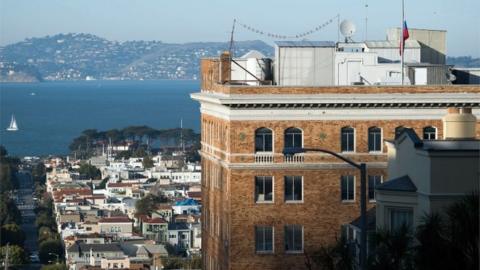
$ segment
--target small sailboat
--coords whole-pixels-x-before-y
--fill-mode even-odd
[[[9,127],[5,130],[10,131],[17,131],[18,129],[17,123],[16,122],[15,117],[12,113],[12,116],[11,121]]]

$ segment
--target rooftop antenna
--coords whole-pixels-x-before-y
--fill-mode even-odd
[[[234,19],[233,22],[231,34],[230,41],[229,49],[230,55],[230,57],[233,57],[234,43],[234,33],[235,29],[236,19]]]
[[[368,4],[368,0],[366,0],[365,3],[365,41],[369,40],[368,39],[368,6],[369,8]]]
[[[348,43],[349,41],[349,40],[353,42],[353,41],[351,37],[355,34],[356,31],[356,27],[354,23],[348,20],[343,20],[340,25],[340,30],[341,34],[345,37],[345,43]]]

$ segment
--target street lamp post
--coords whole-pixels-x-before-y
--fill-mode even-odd
[[[365,270],[366,268],[366,261],[367,233],[366,200],[366,163],[357,163],[347,158],[332,151],[324,149],[318,148],[305,148],[293,147],[291,148],[284,148],[283,154],[287,156],[292,156],[299,153],[312,152],[321,152],[329,154],[343,161],[360,170],[361,182],[360,207],[361,212],[360,219],[361,234],[360,239],[360,269]]]

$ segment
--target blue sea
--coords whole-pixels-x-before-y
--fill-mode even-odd
[[[191,128],[198,132],[200,125],[199,104],[191,99],[189,93],[198,92],[200,88],[199,81],[175,81],[163,80],[161,81],[92,81],[70,82],[14,83],[0,83],[0,143],[6,147],[10,154],[20,156],[36,155],[41,156],[53,154],[60,155],[69,153],[68,146],[73,138],[77,137],[85,129],[105,130],[115,128],[122,128],[133,125],[146,125],[158,129],[179,127],[182,118],[184,128]],[[15,132],[6,131],[11,119],[13,113],[18,123],[19,130]]]

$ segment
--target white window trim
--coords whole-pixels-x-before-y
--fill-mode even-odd
[[[353,188],[354,190],[353,195],[353,199],[351,200],[345,200],[341,199],[342,203],[352,203],[356,201],[356,176],[354,175],[350,175],[353,176]],[[341,177],[340,179],[340,186],[341,188]],[[348,187],[348,182],[347,184],[347,189]],[[340,176],[342,177],[344,175]],[[347,174],[346,176],[348,176]],[[347,193],[348,195],[348,192]]]
[[[286,255],[287,254],[303,254],[304,252],[304,226],[299,224],[288,224],[285,226],[292,225],[296,225],[301,226],[302,230],[302,239],[301,244],[302,242],[302,246],[301,250],[293,250],[291,251],[285,250]]]
[[[305,198],[304,189],[304,176],[300,176],[301,178],[302,197],[302,199],[300,200],[285,200],[285,203],[290,204],[300,204],[304,203],[304,196]],[[289,176],[294,177],[296,176],[287,175],[285,177]],[[285,184],[285,178],[284,179],[284,186]],[[284,188],[285,190],[285,185]]]
[[[255,246],[255,250],[256,254],[274,254],[275,252],[275,228],[272,224],[272,226],[268,225],[259,225],[257,226],[266,227],[271,227],[272,229],[272,250],[270,251],[257,251]],[[256,243],[255,244],[256,246]]]
[[[369,202],[375,203],[376,202],[375,195],[375,190],[374,192],[374,199],[369,199]],[[380,175],[381,181],[380,183],[382,184],[384,182],[384,178],[383,175]],[[367,183],[368,187],[367,188],[367,199],[368,197],[368,190],[369,186],[368,184],[370,183]],[[371,175],[367,175],[367,182],[368,180],[368,176],[369,176]]]
[[[304,144],[304,136],[305,138],[304,134],[305,134],[303,129],[295,126],[292,126],[287,128],[284,130],[284,134],[285,136],[285,131],[290,128],[295,128],[300,130],[301,132],[301,146],[302,148],[305,147]],[[284,144],[285,146],[285,142],[284,140]]]
[[[426,127],[431,127],[435,129],[435,133],[434,140],[437,140],[438,138],[438,128],[435,126],[425,126],[422,130],[422,140],[423,138],[425,133],[424,130]]]
[[[256,181],[256,177],[271,177],[272,181],[272,200],[270,201],[259,201],[254,198],[256,204],[273,204],[275,201],[275,177],[273,176],[264,175],[254,176],[254,181]],[[255,195],[255,190],[254,192],[254,197]],[[254,183],[255,185],[255,182]]]
[[[383,148],[383,140],[384,136],[383,132],[383,128],[381,128],[377,126],[372,126],[380,129],[380,150],[378,151],[369,151],[370,154],[382,154],[384,149]],[[368,144],[369,132],[370,127],[367,131],[367,147],[369,146]]]
[[[342,129],[344,128],[348,128],[348,127],[353,129],[353,151],[343,151],[340,148],[341,152],[342,153],[347,154],[356,153],[356,129],[354,127],[350,126],[346,126],[341,128],[340,147],[341,148],[341,143],[343,134],[342,133]]]

